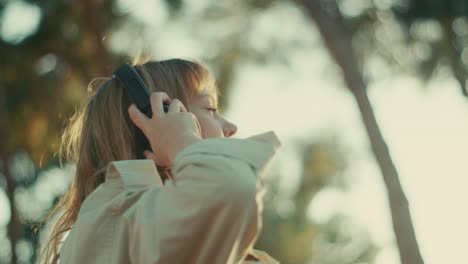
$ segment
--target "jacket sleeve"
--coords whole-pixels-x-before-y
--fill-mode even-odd
[[[251,139],[205,139],[186,148],[177,155],[171,170],[175,181],[169,181],[162,187],[150,189],[144,193],[130,211],[124,215],[133,223],[130,229],[130,254],[133,263],[239,263],[255,241],[261,228],[262,200],[262,183],[260,179],[280,143],[274,134],[269,133],[266,137]]]

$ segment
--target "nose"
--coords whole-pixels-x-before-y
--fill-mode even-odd
[[[226,122],[225,127],[224,125],[223,132],[225,137],[230,137],[234,135],[237,131],[237,126],[235,124],[228,122]]]

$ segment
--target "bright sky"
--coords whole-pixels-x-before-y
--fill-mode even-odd
[[[296,33],[310,38],[312,45],[308,52],[290,52],[289,57],[291,64],[288,68],[271,64],[259,66],[244,62],[239,65],[230,98],[230,109],[225,115],[238,125],[238,138],[269,130],[275,130],[285,145],[277,158],[284,172],[282,182],[285,191],[294,190],[294,181],[298,176],[299,165],[292,152],[290,143],[298,138],[319,139],[327,134],[338,135],[341,142],[350,150],[353,157],[346,175],[352,184],[347,192],[328,189],[320,193],[310,208],[310,216],[323,222],[335,212],[346,212],[363,228],[367,230],[378,245],[383,247],[376,263],[381,264],[400,263],[394,245],[386,194],[381,175],[369,150],[368,141],[354,99],[343,87],[339,75],[330,70],[332,63],[321,45],[316,31],[304,28],[294,9],[283,8],[273,14],[260,15],[250,32],[262,33],[266,35],[277,34],[275,22],[279,15],[292,18],[283,22],[283,37],[294,37]],[[414,223],[424,259],[427,264],[461,263],[468,259],[465,239],[468,235],[468,214],[465,203],[468,199],[466,169],[468,153],[468,99],[462,97],[456,83],[441,73],[426,86],[412,76],[398,75],[370,86],[370,96],[381,130],[388,144],[410,204]],[[165,14],[153,4],[144,7],[140,4],[131,6],[157,35],[147,37],[154,40],[154,47],[159,57],[191,57],[198,58],[206,52],[206,46],[187,34],[188,29],[175,24],[163,27]],[[34,22],[24,20],[17,31],[11,30],[10,24],[4,23],[1,29],[2,37],[17,42],[29,33],[24,28],[34,29],[40,16],[34,7],[22,7],[22,2],[10,7],[13,14],[22,8],[35,18]],[[9,218],[8,206],[4,192],[0,192],[0,225],[4,226]],[[260,50],[266,43],[254,42]],[[127,1],[121,1],[124,10]]]

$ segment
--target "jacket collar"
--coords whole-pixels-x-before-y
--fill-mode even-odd
[[[176,160],[188,155],[195,153],[212,153],[218,155],[225,155],[237,158],[243,160],[248,163],[254,168],[260,168],[266,164],[270,159],[272,154],[281,144],[277,136],[273,131],[269,131],[242,139],[231,138],[227,139],[221,139],[217,138],[211,139],[206,139],[182,150],[180,154],[177,155]],[[164,185],[153,160],[145,159],[143,160],[130,160],[116,161],[109,163],[106,175],[106,181],[113,179],[121,180],[127,190],[132,189],[136,189],[147,188],[151,186]]]
[[[116,161],[109,163],[107,170],[106,177],[106,181],[113,179],[121,180],[123,183],[126,189],[130,189],[143,188],[152,186],[163,185],[161,178],[155,165],[153,160],[145,159],[143,160],[130,160]]]

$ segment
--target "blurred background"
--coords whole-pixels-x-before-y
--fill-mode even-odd
[[[59,163],[58,150],[62,130],[72,112],[87,100],[87,84],[95,77],[110,76],[116,66],[142,54],[161,60],[171,58],[191,58],[207,63],[216,77],[221,94],[220,103],[221,112],[237,125],[239,138],[270,130],[276,131],[283,144],[266,179],[268,187],[265,203],[263,230],[256,246],[286,264],[428,263],[432,264],[467,263],[468,215],[467,211],[468,103],[467,74],[468,66],[468,0],[222,0],[218,1],[198,0],[126,0],[72,1],[0,0],[0,263],[36,263],[40,245],[50,230],[50,223],[36,231],[39,223],[66,190],[73,177],[74,163]]]

